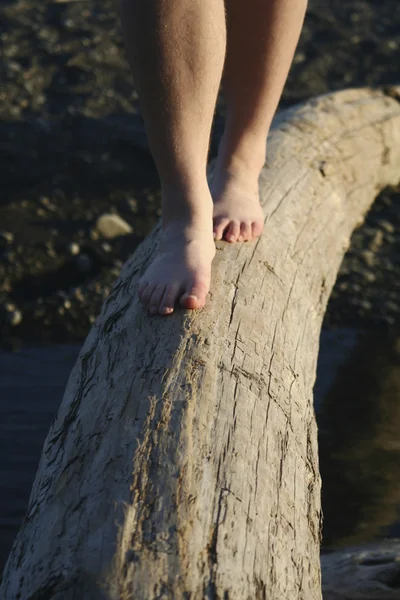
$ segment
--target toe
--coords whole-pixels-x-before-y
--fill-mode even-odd
[[[140,298],[142,302],[145,306],[147,306],[155,288],[158,286],[155,282],[149,282],[144,289],[141,294]]]
[[[238,241],[247,241],[251,239],[252,235],[252,228],[251,223],[247,222],[242,222],[240,228],[240,233]]]
[[[159,312],[160,305],[165,292],[165,288],[166,288],[165,284],[158,284],[154,290],[152,294],[151,298],[149,302],[149,309],[150,313],[155,314]]]
[[[260,236],[263,230],[263,223],[261,222],[253,222],[251,225],[252,234],[252,238],[255,238]]]
[[[223,237],[224,231],[229,222],[229,219],[225,217],[222,217],[214,219],[213,229],[214,233],[214,239],[217,240],[221,240]]]
[[[240,225],[239,221],[231,221],[227,227],[225,234],[225,237],[226,241],[231,242],[236,242],[238,238],[240,231]]]
[[[205,304],[206,300],[206,296],[208,292],[207,286],[204,284],[198,283],[188,287],[186,291],[181,298],[180,303],[184,308],[191,309],[197,309],[202,308]]]
[[[180,286],[177,282],[168,286],[167,287],[160,305],[160,314],[168,314],[172,313],[179,294]]]

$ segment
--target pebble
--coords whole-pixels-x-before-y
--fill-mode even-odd
[[[14,327],[20,324],[22,320],[22,312],[14,305],[9,303],[4,306],[5,313],[4,311],[4,313],[5,319],[7,323]]]
[[[100,247],[104,252],[108,253],[112,251],[112,247],[109,243],[105,242],[103,242]]]
[[[77,300],[81,302],[84,300],[84,296],[81,289],[78,287],[74,289],[73,295]]]
[[[366,250],[362,252],[361,255],[364,261],[367,265],[371,267],[374,266],[375,262],[375,257],[374,253],[370,250]]]
[[[398,304],[394,302],[390,301],[388,301],[385,303],[385,307],[389,312],[393,313],[394,312],[399,312],[400,308]]]
[[[368,300],[365,299],[360,302],[360,307],[361,307],[366,310],[370,310],[372,307],[372,303]]]
[[[367,281],[372,283],[373,282],[376,280],[376,274],[370,271],[366,270],[363,273],[364,279]]]
[[[2,254],[2,258],[9,264],[10,264],[14,261],[15,257],[15,252],[11,251],[12,250],[7,250]]]
[[[127,202],[129,208],[133,213],[137,213],[138,209],[138,204],[137,200],[132,198],[133,199],[128,199]]]
[[[112,239],[119,236],[127,235],[131,234],[133,230],[131,226],[119,216],[115,214],[108,213],[100,216],[97,220],[95,224],[94,229],[101,237],[108,239]]]
[[[5,231],[1,231],[0,234],[0,246],[3,246],[10,245],[13,243],[14,239],[14,235],[10,232]]]
[[[73,242],[69,244],[67,248],[69,254],[73,256],[77,256],[80,252],[80,248],[79,244]]]
[[[388,233],[392,234],[393,233],[395,232],[395,226],[388,221],[386,220],[383,220],[379,221],[379,227]]]
[[[75,262],[77,267],[80,272],[86,273],[90,272],[93,268],[93,261],[89,255],[85,253],[80,253],[76,258]]]
[[[383,242],[383,233],[381,230],[377,230],[372,240],[369,245],[370,250],[375,251],[379,249]]]

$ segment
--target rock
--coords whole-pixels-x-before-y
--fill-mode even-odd
[[[5,247],[12,244],[14,240],[14,236],[11,232],[1,231],[0,234],[0,248]]]
[[[370,310],[372,308],[372,304],[369,300],[363,299],[365,300],[361,300],[360,305],[364,310]]]
[[[94,227],[94,231],[98,233],[98,235],[107,239],[111,239],[119,236],[128,235],[132,233],[133,231],[131,226],[119,216],[115,214],[102,214],[97,220]]]
[[[363,276],[365,280],[371,283],[375,281],[376,279],[376,274],[371,271],[366,270],[363,272]]]
[[[13,262],[15,258],[15,252],[14,252],[10,250],[6,250],[2,255],[2,257],[5,261],[5,262],[9,264],[13,263]]]
[[[22,312],[13,304],[9,303],[4,306],[4,319],[7,323],[13,327],[19,325],[22,320]]]
[[[391,313],[395,313],[399,312],[400,307],[399,306],[396,302],[391,301],[387,301],[385,304],[385,309]]]
[[[76,258],[75,263],[79,271],[80,271],[84,273],[89,273],[93,268],[93,261],[89,255],[85,253],[80,253]]]
[[[73,242],[69,244],[67,248],[69,254],[73,256],[77,256],[80,252],[80,248],[79,244]]]
[[[395,232],[395,226],[388,221],[386,220],[383,220],[379,221],[379,227],[382,229],[386,232],[391,234]]]
[[[132,198],[127,200],[127,204],[129,208],[133,213],[137,213],[138,211],[138,204],[137,200]]]
[[[375,251],[379,249],[383,242],[383,233],[381,230],[377,230],[374,237],[371,241],[369,245],[370,250]]]
[[[366,250],[362,252],[361,255],[364,261],[367,265],[371,267],[374,266],[375,262],[375,257],[374,253],[370,250]]]
[[[112,246],[107,242],[103,242],[100,247],[101,247],[102,251],[106,253],[110,253],[112,250]]]

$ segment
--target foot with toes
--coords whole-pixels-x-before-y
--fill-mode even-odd
[[[212,233],[211,218],[206,223],[177,220],[168,224],[163,230],[163,236],[158,254],[141,279],[139,285],[139,297],[151,314],[167,315],[172,313],[177,302],[186,309],[198,309],[203,307],[210,287],[211,273],[211,266],[215,253],[215,246]]]
[[[261,235],[264,223],[264,214],[259,202],[258,183],[258,173],[254,173],[217,169],[211,185],[212,205],[210,195],[204,205],[209,207],[196,215],[185,218],[169,218],[163,227],[162,238],[158,254],[139,282],[139,297],[151,314],[167,315],[172,313],[177,303],[185,309],[198,309],[204,307],[210,287],[212,261],[215,255],[215,240],[223,239],[229,242],[243,242],[252,240]]]
[[[259,199],[258,177],[259,171],[224,169],[216,168],[211,186],[211,191],[214,203],[213,218],[213,230],[215,240],[224,240],[231,243],[236,242],[246,242],[261,236],[264,224],[264,214]]]

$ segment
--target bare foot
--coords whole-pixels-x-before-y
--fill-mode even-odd
[[[166,315],[173,312],[175,304],[179,300],[181,306],[188,309],[198,309],[204,306],[210,286],[212,260],[215,255],[215,247],[212,230],[211,205],[210,209],[203,219],[196,218],[178,219],[171,220],[163,229],[163,237],[158,254],[139,282],[139,296],[142,302],[152,314],[159,314]]]
[[[210,186],[214,204],[213,221],[214,239],[219,240],[223,239],[229,242],[238,242],[249,241],[261,235],[264,225],[264,214],[259,199],[258,179],[260,171],[241,168],[221,168],[217,166]]]

